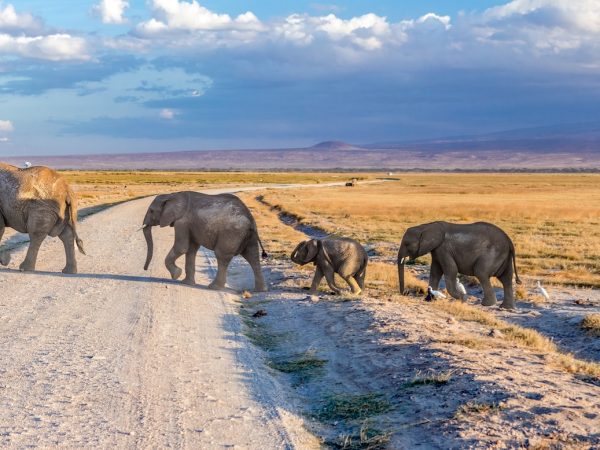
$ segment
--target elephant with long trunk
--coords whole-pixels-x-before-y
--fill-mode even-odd
[[[152,227],[156,226],[165,227],[169,226],[174,228],[175,234],[174,244],[164,262],[173,279],[178,279],[183,272],[175,263],[178,258],[185,254],[185,278],[183,282],[189,285],[195,285],[195,264],[197,252],[201,246],[214,251],[218,265],[217,277],[209,284],[210,289],[221,289],[225,288],[228,265],[234,256],[240,255],[248,261],[254,273],[256,291],[266,291],[266,286],[261,269],[259,247],[262,249],[262,257],[267,256],[260,240],[255,221],[250,211],[240,199],[230,194],[210,195],[188,191],[157,196],[151,203],[143,220],[143,230],[147,245],[147,256],[144,269],[147,270],[153,256],[153,248]]]
[[[77,234],[77,202],[76,197],[65,179],[56,172],[46,167],[34,167],[22,169],[0,162],[0,241],[7,226],[19,232],[29,234],[30,242],[26,257],[19,267],[23,271],[35,271],[38,252],[41,245],[46,236],[59,237],[63,243],[66,255],[66,264],[62,273],[77,274],[77,263],[75,255],[75,243],[81,253],[85,254],[82,241]],[[0,251],[0,264],[8,265],[11,255],[6,251]]]
[[[484,291],[483,306],[491,306],[496,304],[496,295],[489,278],[493,276],[500,280],[504,289],[504,298],[500,308],[514,309],[515,305],[512,282],[515,275],[517,285],[521,283],[517,272],[515,250],[513,243],[507,234],[497,226],[484,222],[468,224],[456,224],[439,221],[409,228],[404,234],[398,254],[398,269],[400,293],[405,293],[404,266],[406,261],[431,253],[432,262],[430,270],[429,285],[432,289],[437,290],[442,276],[444,276],[447,290],[455,298],[462,299],[463,295],[459,292],[456,281],[458,273],[477,277]]]

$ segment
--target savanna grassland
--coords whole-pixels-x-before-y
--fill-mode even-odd
[[[300,222],[321,228],[329,232],[343,234],[374,245],[381,255],[393,257],[406,227],[437,220],[466,223],[477,221],[489,221],[503,228],[512,238],[516,247],[519,270],[523,274],[544,279],[548,282],[600,288],[600,175],[595,174],[402,174],[397,181],[379,184],[359,185],[353,188],[339,187],[324,190],[306,189],[291,191],[269,191],[264,194],[264,200],[274,207],[297,217]]]
[[[360,180],[367,180],[376,178],[379,174],[312,173],[304,172],[194,172],[144,171],[62,171],[77,193],[80,206],[95,206],[99,204],[109,204],[143,196],[183,190],[198,190],[204,188],[214,188],[233,185],[304,184],[334,182],[344,181],[354,177]]]

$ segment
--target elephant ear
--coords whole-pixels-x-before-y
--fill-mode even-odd
[[[444,239],[444,231],[442,227],[439,223],[432,223],[425,226],[422,231],[419,238],[419,246],[417,254],[420,256],[430,252],[434,250],[441,245]]]
[[[316,257],[319,249],[318,240],[312,239],[308,241],[307,241],[305,245],[306,245],[306,250],[307,250],[305,262],[306,263],[312,262]]]
[[[171,196],[164,203],[160,217],[160,227],[173,226],[174,222],[180,218],[184,214],[185,208],[185,200],[179,196]]]

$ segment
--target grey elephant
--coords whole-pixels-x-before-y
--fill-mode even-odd
[[[360,294],[364,288],[364,283],[368,261],[368,254],[359,242],[349,238],[336,238],[330,237],[323,239],[313,239],[301,242],[294,250],[291,255],[291,259],[295,264],[303,265],[314,262],[316,268],[310,291],[315,294],[324,275],[329,286],[334,293],[339,294],[341,289],[335,284],[334,273],[340,275],[348,284],[354,294]]]
[[[517,285],[521,283],[517,271],[514,245],[508,235],[500,228],[490,223],[480,222],[469,224],[456,224],[439,221],[409,228],[404,234],[398,254],[398,271],[400,292],[405,293],[404,278],[404,265],[406,261],[431,253],[432,258],[429,281],[430,288],[437,289],[442,276],[444,276],[448,292],[455,298],[462,299],[463,297],[457,286],[457,273],[477,277],[484,291],[483,306],[491,306],[496,304],[496,295],[490,281],[492,276],[500,280],[504,289],[504,298],[500,308],[515,309],[512,281],[515,275]]]
[[[174,262],[185,253],[185,278],[183,282],[189,285],[195,285],[195,266],[196,254],[201,246],[214,251],[218,264],[217,276],[208,287],[212,289],[223,289],[226,283],[227,269],[232,258],[237,255],[244,257],[253,269],[256,291],[265,291],[266,287],[260,264],[259,245],[262,250],[262,256],[267,257],[259,237],[255,220],[250,211],[240,199],[230,194],[210,195],[187,191],[157,196],[151,203],[143,220],[143,230],[147,245],[147,256],[144,269],[147,270],[153,256],[153,240],[151,230],[153,226],[174,227],[175,233],[174,244],[164,262],[173,279],[178,279],[183,272]]]
[[[77,234],[77,204],[76,197],[65,179],[56,172],[46,167],[33,167],[22,169],[0,162],[0,241],[7,226],[21,233],[29,233],[30,243],[25,259],[20,266],[20,271],[35,271],[39,249],[46,236],[59,237],[63,243],[66,255],[66,264],[62,273],[77,274],[77,263],[75,253],[75,243],[81,253],[85,254],[83,243]],[[11,255],[5,251],[0,253],[0,264],[8,265]]]

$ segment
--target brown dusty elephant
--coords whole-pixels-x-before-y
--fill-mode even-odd
[[[59,237],[64,245],[66,256],[66,265],[62,272],[72,274],[77,273],[77,263],[75,255],[75,243],[81,253],[85,254],[82,241],[78,237],[76,229],[77,221],[77,204],[76,197],[65,179],[56,172],[46,167],[34,167],[22,169],[0,162],[0,241],[7,226],[19,232],[29,234],[30,242],[26,257],[19,267],[23,271],[34,271],[39,249],[46,236]],[[0,263],[8,265],[10,258],[9,252],[0,252]]]
[[[368,260],[368,256],[361,244],[351,238],[336,238],[330,237],[321,240],[313,239],[302,242],[295,248],[291,255],[292,261],[301,266],[313,262],[316,268],[310,291],[312,293],[316,293],[323,276],[334,293],[339,294],[341,289],[335,284],[334,273],[340,275],[348,284],[354,294],[360,294],[364,288],[364,282]]]
[[[225,288],[228,265],[234,256],[240,255],[247,260],[254,272],[256,291],[265,291],[266,287],[260,264],[259,245],[262,250],[262,256],[267,257],[259,237],[255,220],[250,211],[240,199],[230,194],[210,195],[188,191],[156,196],[149,207],[143,221],[143,228],[147,246],[147,256],[144,268],[146,271],[153,257],[153,240],[151,230],[153,226],[174,227],[175,231],[174,245],[165,259],[165,264],[173,279],[178,279],[183,272],[174,262],[185,253],[185,278],[183,282],[190,285],[195,285],[195,266],[196,254],[201,246],[214,251],[218,264],[217,276],[208,287],[212,289],[221,289]]]
[[[456,280],[459,273],[477,277],[484,291],[483,306],[491,306],[496,304],[496,295],[489,278],[493,276],[500,280],[504,288],[504,298],[500,308],[513,309],[515,306],[512,282],[514,274],[517,284],[521,283],[517,271],[514,245],[508,235],[500,228],[490,223],[480,222],[469,224],[456,224],[440,221],[409,228],[404,234],[398,254],[398,268],[400,292],[404,294],[404,265],[406,261],[430,253],[432,257],[429,284],[433,290],[437,289],[442,276],[444,276],[448,292],[455,298],[462,299],[463,295],[459,292]]]

